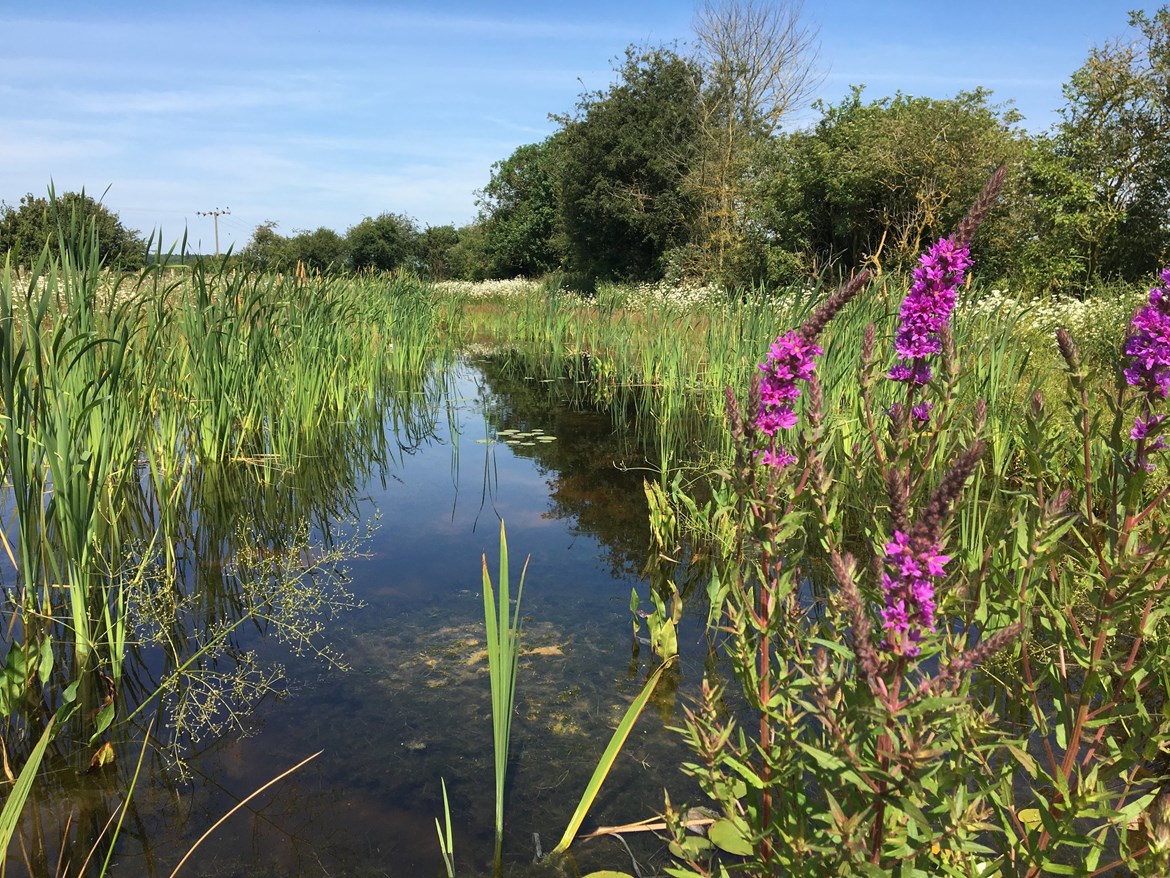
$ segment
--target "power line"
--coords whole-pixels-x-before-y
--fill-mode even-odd
[[[216,256],[220,256],[218,228],[218,220],[221,215],[230,215],[230,207],[222,209],[216,208],[209,211],[196,211],[197,214],[203,216],[212,216],[213,218],[215,233],[215,240]]]

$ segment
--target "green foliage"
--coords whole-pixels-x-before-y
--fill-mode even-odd
[[[256,226],[248,243],[240,252],[239,257],[244,269],[259,271],[285,271],[295,267],[295,260],[289,240],[277,232],[278,223],[270,220]]]
[[[439,226],[427,226],[419,236],[417,244],[419,273],[421,277],[435,281],[446,280],[457,276],[458,267],[454,253],[460,242],[460,231],[450,224]]]
[[[558,181],[561,161],[558,135],[539,143],[521,146],[511,156],[493,165],[491,179],[480,195],[484,257],[484,276],[495,278],[543,275],[561,265],[560,241],[562,237]]]
[[[320,227],[313,231],[299,231],[288,242],[295,264],[303,265],[306,271],[313,273],[336,273],[344,270],[348,267],[350,256],[347,240],[331,229]]]
[[[1130,24],[1137,32],[1135,40],[1114,39],[1092,50],[1086,63],[1073,74],[1064,89],[1066,102],[1054,134],[1042,144],[1052,151],[1037,168],[1036,209],[1048,228],[1039,249],[1071,261],[1064,274],[1083,287],[1099,279],[1118,276],[1133,280],[1162,264],[1170,250],[1170,234],[1165,221],[1167,199],[1170,194],[1170,7],[1163,6],[1151,17],[1140,11],[1131,14]]]
[[[500,872],[504,827],[504,797],[515,695],[516,672],[520,649],[520,605],[527,566],[527,558],[521,572],[513,610],[511,597],[506,532],[501,519],[498,578],[500,594],[497,598],[484,554],[482,561],[482,590],[491,693],[495,779],[495,869]]]
[[[767,165],[753,200],[755,215],[778,249],[799,255],[802,263],[812,270],[840,262],[846,265],[868,264],[878,269],[909,270],[921,250],[956,224],[992,169],[1005,162],[1018,163],[1022,154],[1022,136],[1012,127],[1019,118],[1012,110],[989,104],[989,93],[980,89],[943,100],[898,95],[865,103],[859,87],[839,105],[821,105],[822,119],[809,131],[794,133],[774,142],[763,158]],[[1003,250],[988,244],[1000,234],[990,223],[980,246],[991,255]]]
[[[384,213],[375,218],[367,217],[348,230],[346,236],[352,268],[356,271],[391,271],[398,268],[414,268],[418,254],[419,234],[414,220],[401,214]]]
[[[745,402],[729,394],[727,412],[735,448],[705,507],[675,490],[676,509],[711,534],[713,615],[744,709],[726,710],[724,684],[707,684],[681,730],[696,759],[685,767],[723,814],[703,841],[687,834],[685,813],[669,808],[677,875],[921,875],[1162,874],[1170,857],[1170,782],[1162,749],[1170,734],[1164,694],[1170,684],[1170,657],[1162,641],[1170,606],[1168,493],[1142,465],[1162,426],[1135,443],[1129,433],[1135,417],[1165,403],[1130,387],[1114,366],[1115,382],[1087,373],[1074,340],[1062,329],[1057,339],[1068,377],[1068,416],[1062,417],[1037,393],[1020,409],[1026,359],[1012,359],[1010,338],[986,325],[960,330],[980,334],[981,344],[945,334],[934,378],[923,386],[888,381],[888,331],[872,325],[850,345],[827,344],[824,387],[854,387],[832,398],[812,384],[795,444],[798,461],[784,471],[762,464],[758,453],[772,441],[755,430],[760,391],[753,387]],[[895,532],[925,541],[949,568],[932,595],[938,625],[910,649],[900,649],[885,612],[889,579],[910,575],[893,560]],[[659,498],[651,508],[659,532],[670,532]],[[926,418],[911,417],[912,407],[928,403]]]
[[[116,214],[83,191],[79,193],[69,192],[57,195],[50,190],[48,199],[35,197],[30,193],[22,197],[18,206],[0,205],[0,255],[11,252],[16,262],[27,268],[35,264],[45,246],[55,255],[60,255],[61,241],[75,239],[82,228],[91,228],[97,240],[97,249],[102,264],[108,267],[127,271],[142,268],[147,248],[139,234],[124,227]]]
[[[558,136],[561,165],[561,209],[569,269],[596,279],[652,280],[661,276],[663,254],[688,241],[699,204],[683,185],[696,156],[699,113],[697,84],[702,74],[695,63],[666,48],[639,50],[631,46],[617,72],[620,79],[605,92],[581,96],[576,117],[562,119],[563,127]]]
[[[349,243],[334,231],[321,226],[314,231],[300,230],[290,237],[281,236],[277,231],[277,222],[267,221],[256,227],[248,243],[240,254],[240,263],[245,269],[259,271],[296,272],[299,266],[306,272],[316,274],[334,274],[344,271],[349,267],[350,255]]]

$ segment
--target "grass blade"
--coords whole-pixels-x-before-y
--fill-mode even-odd
[[[453,834],[448,797],[445,785],[445,780],[441,779],[445,826],[445,830],[436,817],[435,823],[439,841],[440,851],[448,878],[455,878],[454,871],[453,848]]]
[[[49,721],[21,771],[11,792],[5,802],[0,815],[0,865],[5,862],[9,843],[19,822],[21,812],[31,790],[33,782],[51,738],[56,716]]]
[[[587,813],[615,762],[634,725],[648,702],[664,670],[674,657],[659,666],[651,675],[642,690],[630,706],[615,730],[610,742],[600,759],[577,807],[559,843],[550,853],[549,857],[564,854],[574,839]]]

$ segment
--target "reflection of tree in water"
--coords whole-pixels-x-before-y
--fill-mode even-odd
[[[556,437],[556,441],[529,446],[511,446],[517,456],[531,458],[548,481],[551,507],[547,516],[576,522],[573,531],[594,536],[606,547],[609,564],[615,576],[637,575],[645,566],[649,543],[646,502],[643,491],[643,479],[656,479],[655,462],[647,460],[635,440],[615,429],[610,416],[593,410],[586,403],[566,400],[553,383],[511,377],[498,358],[490,357],[477,362],[487,384],[484,403],[489,421],[496,430],[538,428]]]

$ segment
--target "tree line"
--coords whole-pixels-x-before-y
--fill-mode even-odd
[[[1009,174],[1000,206],[982,230],[975,252],[983,275],[1032,292],[1080,293],[1112,280],[1133,281],[1165,263],[1170,253],[1170,9],[1130,13],[1130,31],[1095,48],[1065,84],[1058,122],[1043,133],[1028,133],[1018,112],[980,87],[943,100],[902,94],[871,99],[860,85],[835,103],[815,102],[816,122],[796,131],[782,127],[817,85],[815,35],[785,0],[710,0],[697,11],[692,39],[685,51],[674,45],[627,48],[607,89],[582,94],[572,112],[551,116],[558,128],[540,143],[526,144],[493,165],[490,179],[477,198],[478,216],[466,226],[420,227],[414,219],[394,212],[365,218],[342,234],[325,227],[282,235],[273,221],[260,224],[235,258],[257,270],[362,271],[410,270],[426,277],[480,279],[557,274],[567,285],[588,290],[599,281],[695,281],[739,285],[789,285],[867,265],[876,270],[906,270],[929,242],[950,231],[993,168],[1006,163]],[[0,205],[0,249],[36,254],[51,235],[53,205],[29,195],[16,207]],[[69,192],[57,205],[97,220],[109,258],[129,268],[141,263],[142,240],[93,199]]]
[[[697,17],[695,48],[686,54],[673,47],[629,48],[609,89],[582,96],[574,113],[558,118],[559,130],[541,143],[522,146],[495,166],[480,199],[478,221],[459,231],[465,262],[477,278],[562,272],[583,286],[602,280],[692,279],[733,285],[793,283],[866,265],[878,270],[907,270],[927,244],[951,231],[992,170],[1004,163],[1010,171],[1003,199],[975,245],[983,274],[1028,291],[1078,293],[1113,280],[1131,281],[1146,276],[1170,257],[1170,7],[1130,14],[1130,34],[1096,47],[1065,85],[1057,124],[1035,135],[1021,128],[1021,115],[980,87],[943,100],[902,94],[870,100],[860,85],[838,102],[813,104],[820,118],[804,129],[784,132],[779,126],[807,90],[811,41],[785,7],[749,2],[704,6]]]

